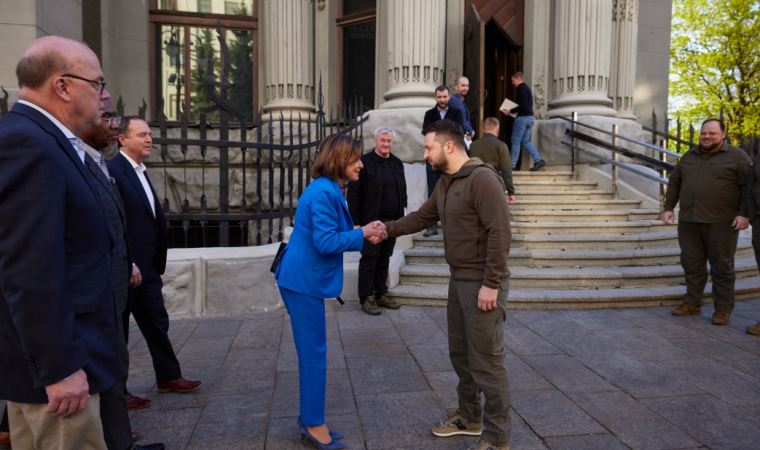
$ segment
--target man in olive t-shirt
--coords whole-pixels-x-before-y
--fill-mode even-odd
[[[674,222],[674,206],[680,202],[678,237],[687,290],[682,303],[671,312],[675,316],[695,315],[700,313],[707,276],[706,261],[710,262],[710,274],[713,284],[712,291],[715,309],[712,319],[713,324],[724,325],[728,323],[734,304],[734,292],[735,278],[734,261],[739,231],[748,228],[748,198],[751,176],[751,162],[748,154],[725,143],[725,124],[717,119],[708,119],[702,124],[699,145],[684,154],[671,174],[661,219],[666,225]]]

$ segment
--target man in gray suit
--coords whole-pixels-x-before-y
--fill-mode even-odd
[[[86,152],[85,165],[97,182],[95,187],[105,212],[114,237],[111,249],[112,281],[113,294],[116,317],[121,318],[127,306],[128,290],[132,269],[126,241],[126,217],[122,200],[114,182],[109,173],[106,165],[104,151],[107,147],[115,145],[121,120],[116,114],[110,97],[102,102],[102,113],[95,125],[87,132],[79,135],[84,143],[83,148]],[[101,393],[100,411],[105,441],[109,450],[163,449],[165,445],[158,443],[141,446],[134,443],[124,392],[129,363],[123,320],[117,320],[120,338],[120,344],[118,348],[119,359],[122,366],[122,375],[111,388]]]

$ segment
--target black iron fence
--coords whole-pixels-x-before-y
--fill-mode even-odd
[[[297,113],[258,113],[252,122],[234,109],[228,99],[230,58],[224,57],[220,75],[216,80],[209,75],[205,92],[211,96],[212,104],[200,110],[198,120],[189,120],[184,112],[182,120],[169,122],[161,113],[159,120],[149,122],[153,131],[153,153],[146,163],[152,183],[162,204],[169,223],[169,246],[173,248],[259,245],[283,240],[285,227],[292,225],[298,198],[310,182],[311,166],[323,137],[333,133],[349,134],[358,139],[362,139],[364,122],[368,119],[357,100],[325,113],[321,79],[316,100],[316,110]],[[0,87],[0,116],[8,111],[7,92]],[[228,53],[224,34],[217,28],[217,35],[223,56]],[[147,107],[144,100],[136,115],[145,119]],[[120,97],[115,107],[119,115],[124,115],[124,105]]]
[[[259,113],[254,123],[230,120],[230,112],[222,108],[219,112],[219,123],[210,124],[207,120],[208,111],[201,112],[199,122],[170,123],[163,119],[151,124],[154,131],[154,147],[159,150],[148,165],[153,183],[159,193],[170,224],[170,242],[172,247],[201,247],[258,245],[282,240],[284,227],[292,225],[297,200],[310,181],[311,166],[323,136],[334,133],[350,134],[361,140],[365,119],[350,107],[336,117],[324,112],[320,87],[317,112],[306,112],[288,115]]]

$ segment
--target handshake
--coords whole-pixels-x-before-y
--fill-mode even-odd
[[[361,227],[363,234],[364,238],[371,242],[373,244],[377,244],[385,240],[388,236],[388,231],[386,227],[382,221],[376,220],[362,227]]]

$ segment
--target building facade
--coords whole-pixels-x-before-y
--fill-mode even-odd
[[[520,69],[534,92],[537,119],[547,119],[572,113],[649,122],[653,109],[661,115],[667,108],[671,2],[651,0],[6,0],[0,10],[0,56],[9,63],[0,66],[0,82],[12,103],[16,97],[14,63],[31,40],[42,35],[57,34],[84,40],[100,55],[110,91],[122,97],[126,111],[135,113],[144,103],[149,118],[194,119],[210,100],[204,80],[230,85],[230,101],[245,118],[260,110],[286,114],[315,112],[319,83],[324,94],[325,111],[352,100],[371,113],[372,123],[391,122],[419,140],[420,111],[432,107],[434,86],[453,83],[459,73],[468,76],[472,85],[467,100],[476,129],[485,116],[499,116],[498,107],[505,97],[515,98],[509,76]],[[221,49],[216,35],[217,26],[225,34],[227,49]],[[223,62],[229,61],[231,70],[223,74]],[[411,146],[406,160],[422,159],[413,155]]]

